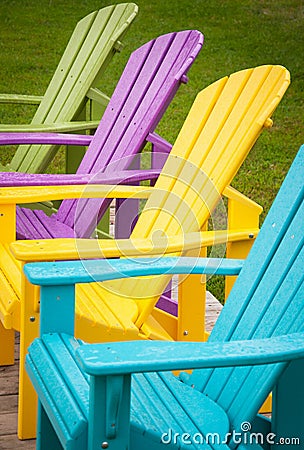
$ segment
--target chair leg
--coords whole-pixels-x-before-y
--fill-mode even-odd
[[[192,274],[186,277],[181,276],[178,288],[178,321],[177,340],[188,341],[204,341],[208,339],[208,335],[205,328],[206,298],[206,276]],[[187,256],[202,257],[206,257],[206,248],[201,248],[199,256],[196,250],[187,252]],[[191,298],[191,306],[187,300],[187,299]],[[201,230],[205,229],[203,226]]]
[[[197,275],[190,275],[180,283],[178,295],[178,323],[177,340],[188,341],[205,341],[208,337],[205,327],[206,297],[206,287],[205,276]],[[194,300],[190,306],[186,299],[190,298]]]
[[[130,235],[135,225],[138,218],[139,210],[139,200],[130,198],[128,199],[116,199],[115,225],[115,237],[121,239],[128,238]],[[130,166],[131,169],[140,169],[140,156],[137,156],[132,162]]]
[[[37,398],[36,393],[25,368],[25,359],[29,345],[39,334],[39,315],[35,310],[34,305],[35,301],[35,297],[38,293],[37,289],[32,285],[23,276],[22,281],[21,315],[20,324],[20,357],[19,380],[18,425],[18,435],[19,439],[30,439],[36,437]]]
[[[272,432],[276,434],[277,438],[281,438],[280,449],[286,450],[292,448],[302,448],[304,440],[304,386],[303,382],[304,360],[297,360],[290,363],[288,367],[280,378],[274,391],[273,398]],[[274,445],[270,448],[274,449],[278,448],[278,445]]]
[[[20,440],[27,439],[31,439],[36,437],[36,427],[37,405],[37,396],[33,386],[25,369],[25,359],[26,353],[20,349],[19,386],[18,413],[18,436]]]
[[[259,228],[259,219],[262,209],[258,204],[255,205],[248,200],[248,204],[246,204],[246,198],[239,201],[228,197],[228,229],[230,230],[242,228],[253,229]],[[231,242],[227,244],[226,258],[246,259],[247,256],[253,244],[253,239],[249,239],[246,241]],[[225,298],[227,298],[237,277],[227,276],[225,282]]]
[[[14,363],[14,349],[15,335],[15,331],[12,329],[5,329],[1,321],[0,323],[0,344],[1,342],[0,349],[0,366],[11,365],[15,364]]]
[[[36,450],[50,450],[48,449],[57,450],[63,450],[62,446],[44,409],[39,402],[38,409],[38,428],[36,446]]]

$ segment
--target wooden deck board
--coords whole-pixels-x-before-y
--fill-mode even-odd
[[[0,367],[0,450],[19,450],[17,449],[31,450],[35,450],[35,440],[20,441],[17,437],[16,431],[17,429],[17,414],[18,392],[19,349],[19,337],[17,333],[16,335],[15,354],[16,362],[14,366],[10,366]],[[206,330],[210,332],[216,320],[222,307],[222,306],[211,294],[207,296],[206,311]]]
[[[20,441],[17,436],[16,432],[17,428],[17,416],[18,394],[18,382],[19,360],[19,336],[16,332],[15,357],[15,365],[11,366],[0,367],[0,450],[19,450],[17,449],[31,450],[35,450],[35,440]]]

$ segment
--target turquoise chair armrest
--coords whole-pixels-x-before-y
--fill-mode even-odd
[[[136,261],[124,259],[116,260],[93,260],[79,261],[67,261],[32,263],[26,264],[24,268],[24,272],[31,283],[42,286],[59,285],[69,285],[77,283],[99,282],[116,279],[129,277],[158,275],[165,274],[206,274],[229,275],[238,275],[243,265],[243,260],[230,259],[182,257],[165,257],[160,260],[157,258],[137,258]]]
[[[295,333],[288,335],[263,339],[232,341],[222,343],[208,342],[201,343],[193,342],[142,341],[122,342],[117,342],[102,344],[90,344],[81,346],[77,350],[78,359],[85,372],[91,375],[97,376],[139,373],[154,371],[166,371],[206,368],[232,367],[236,366],[259,365],[289,361],[304,358],[304,333]]]

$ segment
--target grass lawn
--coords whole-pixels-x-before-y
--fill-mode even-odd
[[[131,51],[157,35],[183,29],[199,29],[205,36],[204,46],[189,74],[190,81],[187,86],[182,86],[157,131],[173,142],[197,92],[220,77],[241,69],[267,63],[284,65],[291,73],[292,83],[275,114],[273,129],[263,132],[232,184],[264,207],[263,220],[290,165],[300,145],[304,143],[303,124],[304,100],[304,72],[303,65],[304,43],[303,39],[304,25],[304,0],[211,0],[207,2],[200,0],[175,0],[171,2],[138,0],[139,14],[125,38],[126,47],[113,61],[103,80],[103,89],[110,94]],[[0,76],[0,93],[43,94],[77,21],[87,13],[112,3],[93,0],[39,0],[0,0],[0,53],[1,57]],[[0,106],[0,119],[2,123],[28,122],[33,111],[30,107]],[[10,159],[9,150],[0,150],[1,163]],[[62,160],[58,157],[50,169],[56,171],[61,169]],[[221,295],[214,283],[215,295]]]

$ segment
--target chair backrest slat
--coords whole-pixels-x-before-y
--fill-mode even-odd
[[[270,114],[269,107],[275,100],[280,85],[285,75],[285,70],[279,67],[263,66],[258,68],[239,72],[227,79],[209,116],[202,119],[204,126],[194,145],[190,146],[183,142],[184,155],[175,152],[176,147],[180,149],[178,141],[172,151],[168,163],[172,166],[164,166],[165,177],[161,176],[156,186],[163,191],[164,198],[162,204],[158,208],[158,217],[155,219],[155,208],[159,203],[159,193],[150,199],[147,205],[151,210],[149,219],[144,212],[142,220],[152,225],[145,228],[145,236],[157,228],[172,234],[179,232],[185,223],[185,231],[196,231],[208,218],[223,188],[229,185],[263,128],[265,121]],[[172,226],[168,225],[168,212],[170,212]],[[177,203],[172,201],[172,197],[181,200]],[[209,100],[201,98],[200,104]],[[182,156],[177,164],[176,156]],[[202,208],[202,200],[207,204]],[[187,122],[183,128],[187,131]]]

